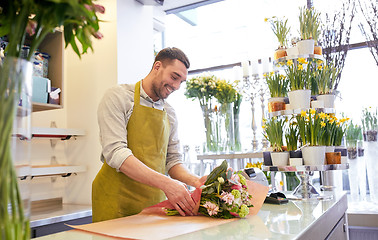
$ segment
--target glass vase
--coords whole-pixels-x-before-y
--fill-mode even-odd
[[[220,145],[219,146],[219,151],[222,153],[226,153],[233,152],[234,148],[234,130],[233,109],[233,104],[231,103],[223,103],[222,105],[221,103],[218,113],[218,125],[219,141]]]
[[[205,104],[201,105],[203,116],[205,132],[205,142],[203,146],[203,151],[205,154],[210,153],[217,153],[218,151],[218,142],[217,121],[217,113],[216,109],[213,109],[210,101]]]
[[[236,152],[241,152],[242,148],[240,136],[240,127],[239,116],[239,112],[235,113],[235,110],[234,113],[234,119],[233,117],[234,123],[234,148],[232,150]]]
[[[355,180],[358,179],[358,168],[359,162],[358,155],[357,140],[348,140],[346,141],[347,149],[347,154],[349,166],[348,174],[349,178],[349,182],[351,199],[354,203],[355,202],[359,201],[359,182]]]
[[[0,208],[0,233],[1,239],[30,239],[30,233],[29,221],[30,211],[30,189],[29,185],[30,177],[30,163],[29,150],[30,144],[27,143],[31,138],[30,126],[31,108],[32,78],[32,63],[22,59],[6,57],[4,61],[0,66],[0,135],[1,139],[0,150]]]
[[[298,177],[297,177],[295,172],[284,172],[286,180],[286,191],[292,191],[299,185],[300,181]]]
[[[376,164],[376,158],[378,155],[377,131],[373,130],[368,130],[364,135],[365,143],[364,141],[365,152],[365,156],[366,164],[368,179],[368,183],[370,195],[370,200],[373,202],[378,204],[378,173],[377,175],[378,169],[378,164]]]

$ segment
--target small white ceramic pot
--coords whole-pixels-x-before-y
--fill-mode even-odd
[[[298,50],[298,54],[301,55],[313,54],[314,52],[315,41],[312,39],[305,39],[307,40],[302,40],[297,43]]]
[[[321,95],[317,96],[317,100],[320,100],[324,102],[324,108],[334,108],[335,96],[334,94],[324,94],[326,95]]]
[[[288,95],[291,109],[295,110],[296,109],[306,109],[310,108],[310,102],[311,94],[311,90],[295,90],[288,92]]]
[[[287,166],[288,164],[289,156],[289,152],[271,152],[271,157],[273,166]]]
[[[313,100],[315,101],[311,101],[311,108],[324,108],[324,101],[322,100]]]
[[[289,162],[290,166],[298,166],[303,165],[303,158],[289,158]]]
[[[298,47],[296,46],[291,47],[286,49],[287,56],[297,56],[299,54],[298,49]]]
[[[302,147],[302,152],[304,165],[324,165],[325,163],[325,153],[326,147],[324,146],[307,146],[303,148]]]

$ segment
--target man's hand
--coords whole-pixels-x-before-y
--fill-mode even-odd
[[[172,179],[171,180],[171,181],[162,188],[169,201],[182,216],[189,215],[191,216],[195,214],[193,212],[196,205],[190,194],[190,193],[184,184],[176,180]]]

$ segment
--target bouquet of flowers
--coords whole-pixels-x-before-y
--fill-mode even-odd
[[[227,162],[225,159],[221,165],[215,168],[209,175],[204,185],[200,188],[201,192],[200,202],[198,212],[201,215],[217,218],[221,218],[228,219],[237,217],[244,218],[249,214],[249,208],[254,206],[250,202],[252,196],[248,193],[247,180],[240,172],[232,172],[232,170],[228,168]],[[166,208],[166,215],[179,215],[178,211],[174,209]]]

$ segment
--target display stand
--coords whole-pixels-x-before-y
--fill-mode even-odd
[[[330,198],[333,196],[329,195],[326,196],[321,194],[312,184],[310,180],[310,176],[312,176],[314,171],[321,171],[319,172],[338,170],[345,170],[349,168],[349,164],[348,163],[344,164],[319,165],[309,166],[304,165],[300,166],[263,166],[263,171],[280,172],[296,172],[296,174],[299,178],[300,182],[299,184],[290,195],[287,196],[288,199],[293,200],[313,200],[311,199],[320,200]]]

